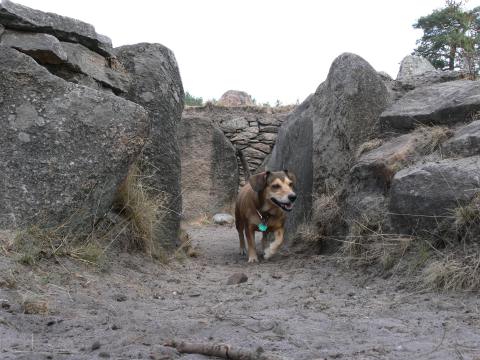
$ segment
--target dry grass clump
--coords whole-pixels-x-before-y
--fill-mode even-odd
[[[314,251],[315,253],[319,253],[322,248],[322,240],[323,238],[320,233],[317,227],[313,224],[304,222],[297,227],[293,240],[295,245],[300,245],[306,249],[310,251]]]
[[[427,265],[424,270],[422,279],[425,286],[432,289],[451,290],[457,290],[461,289],[473,291],[480,291],[480,245],[478,241],[480,234],[480,194],[477,193],[468,204],[459,206],[452,211],[454,221],[441,224],[432,241],[435,250],[433,258]]]
[[[317,227],[319,236],[329,236],[335,233],[342,224],[343,220],[342,215],[341,208],[338,202],[338,198],[337,194],[322,194],[322,195],[314,199],[313,204],[312,223]]]
[[[168,210],[165,205],[167,198],[163,195],[152,195],[153,192],[144,184],[143,177],[138,166],[133,166],[130,170],[127,177],[118,189],[116,201],[116,207],[125,220],[125,225],[128,229],[129,244],[129,248],[137,249],[145,252],[149,255],[156,257],[161,257],[163,252],[156,238],[160,226],[163,218]]]
[[[423,283],[429,288],[445,290],[463,290],[476,291],[480,290],[480,252],[478,248],[473,254],[468,255],[462,252],[458,253],[445,254],[442,258],[430,262],[425,268],[423,272]]]
[[[359,158],[363,153],[368,152],[375,149],[379,147],[383,144],[383,140],[382,139],[378,139],[376,138],[363,143],[358,147],[356,154],[356,158]]]
[[[384,218],[372,219],[363,215],[360,220],[354,221],[350,228],[350,231],[339,250],[340,258],[350,262],[354,261],[363,265],[369,265],[380,264],[385,271],[389,270],[395,266],[405,255],[412,243],[413,237],[404,235],[385,233],[383,231]]]
[[[44,315],[49,313],[49,309],[48,302],[44,300],[35,297],[31,297],[29,298],[25,298],[22,303],[22,308],[24,313],[27,314],[31,314]]]
[[[431,154],[439,149],[441,144],[448,139],[453,136],[453,131],[447,127],[443,126],[423,126],[423,125],[416,128],[414,134],[416,134],[417,141],[418,151],[421,155],[427,155]]]
[[[103,250],[98,240],[91,236],[80,239],[62,231],[62,227],[48,228],[42,228],[38,226],[32,226],[16,234],[11,250],[16,256],[18,261],[25,265],[34,265],[41,260],[63,256],[66,256],[92,264],[99,264],[103,254]]]

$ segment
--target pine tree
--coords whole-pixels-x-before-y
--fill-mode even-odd
[[[446,5],[443,9],[435,10],[430,14],[419,19],[412,27],[423,30],[423,35],[421,39],[417,40],[418,47],[414,50],[414,54],[423,56],[429,60],[436,68],[453,70],[459,68],[466,70],[474,74],[478,71],[479,64],[480,30],[480,7],[468,11],[463,9],[463,3],[453,0],[447,0]]]

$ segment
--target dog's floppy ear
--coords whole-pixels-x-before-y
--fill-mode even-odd
[[[297,181],[296,175],[292,172],[286,169],[283,170],[284,172],[287,176],[293,183],[295,185],[296,185],[296,181]]]
[[[267,182],[268,176],[270,175],[270,171],[266,171],[255,175],[250,176],[248,180],[251,186],[254,191],[259,192],[265,189]]]

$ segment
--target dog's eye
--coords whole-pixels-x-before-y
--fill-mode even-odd
[[[280,188],[280,185],[276,184],[273,184],[272,187],[272,189],[277,190]]]

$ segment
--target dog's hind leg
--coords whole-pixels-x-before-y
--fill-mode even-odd
[[[262,249],[265,253],[266,248],[267,250],[268,244],[268,239],[267,234],[268,233],[264,232],[262,234]]]

